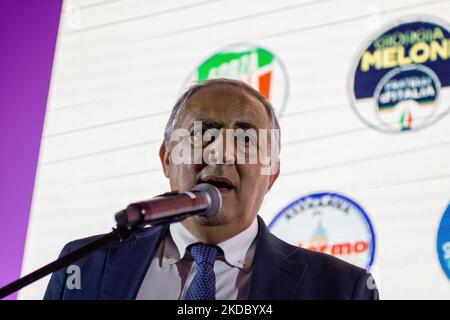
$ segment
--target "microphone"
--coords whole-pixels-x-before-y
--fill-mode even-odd
[[[206,183],[201,183],[193,188],[191,191],[183,192],[168,192],[149,200],[130,204],[125,210],[118,212],[115,216],[118,228],[130,230],[149,225],[155,226],[160,224],[177,222],[189,216],[195,215],[199,215],[207,217],[213,217],[219,210],[222,203],[222,197],[220,191],[213,185]]]

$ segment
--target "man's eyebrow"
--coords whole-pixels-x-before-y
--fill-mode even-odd
[[[254,125],[251,123],[244,121],[237,121],[234,126],[236,128],[240,128],[245,130],[247,129],[251,129],[258,130],[258,128]]]
[[[224,125],[223,124],[217,121],[207,118],[201,118],[199,119],[194,119],[189,127],[189,130],[193,129],[194,125],[194,122],[201,122],[202,128],[207,128],[205,129],[212,128],[220,128]]]
[[[201,119],[196,119],[191,122],[193,123],[189,126],[189,130],[192,130],[194,126],[194,122],[201,122],[202,126],[202,128],[206,129],[213,128],[218,128],[218,129],[223,127],[223,124],[215,120],[207,118],[199,118]],[[259,130],[258,129],[254,124],[246,121],[236,121],[234,125],[234,128],[238,128],[246,130],[249,129]]]

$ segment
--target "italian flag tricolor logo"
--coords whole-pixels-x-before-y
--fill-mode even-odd
[[[271,53],[266,50],[259,48],[240,52],[221,52],[214,55],[205,61],[198,69],[198,82],[210,79],[222,78],[222,77],[238,79],[246,82],[259,90],[266,98],[270,100],[270,93],[272,73],[272,64],[275,58]]]
[[[286,70],[278,57],[267,49],[258,46],[241,44],[239,45],[233,45],[213,54],[206,59],[198,66],[185,84],[185,88],[193,83],[197,83],[212,79],[223,78],[229,78],[243,81],[255,88],[272,103],[279,117],[281,116],[287,103],[288,93],[288,83]]]

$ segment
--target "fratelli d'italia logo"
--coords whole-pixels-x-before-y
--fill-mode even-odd
[[[375,234],[369,217],[362,207],[353,200],[340,194],[334,193],[315,193],[300,198],[281,210],[268,226],[276,236],[293,245],[319,252],[330,254],[355,265],[368,269],[373,264],[375,253]]]
[[[243,81],[255,88],[273,104],[278,116],[282,116],[287,103],[289,92],[289,84],[286,70],[280,59],[272,52],[266,49],[256,45],[246,44],[235,44],[227,47],[211,55],[198,65],[185,82],[183,86],[182,91],[194,83],[199,83],[207,80],[221,78],[229,78]]]
[[[368,125],[373,128],[384,132],[395,133],[419,129],[429,126],[444,116],[450,110],[450,34],[445,23],[438,23],[432,18],[403,21],[390,26],[380,33],[370,38],[359,53],[349,77],[349,90],[352,106],[360,118]]]

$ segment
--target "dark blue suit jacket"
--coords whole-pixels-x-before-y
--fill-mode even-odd
[[[248,299],[268,300],[293,299],[378,299],[378,292],[369,273],[365,270],[342,261],[332,256],[292,246],[271,234],[262,219],[258,216],[259,224],[256,248],[248,294]],[[65,268],[54,273],[51,278],[45,294],[44,299],[135,299],[141,284],[158,247],[168,230],[168,226],[161,226],[147,229],[135,234],[125,241],[107,246],[74,263],[80,268],[81,282],[81,289],[69,289],[66,285],[67,274]],[[61,252],[62,256],[93,240],[97,236],[71,242],[67,244]]]

